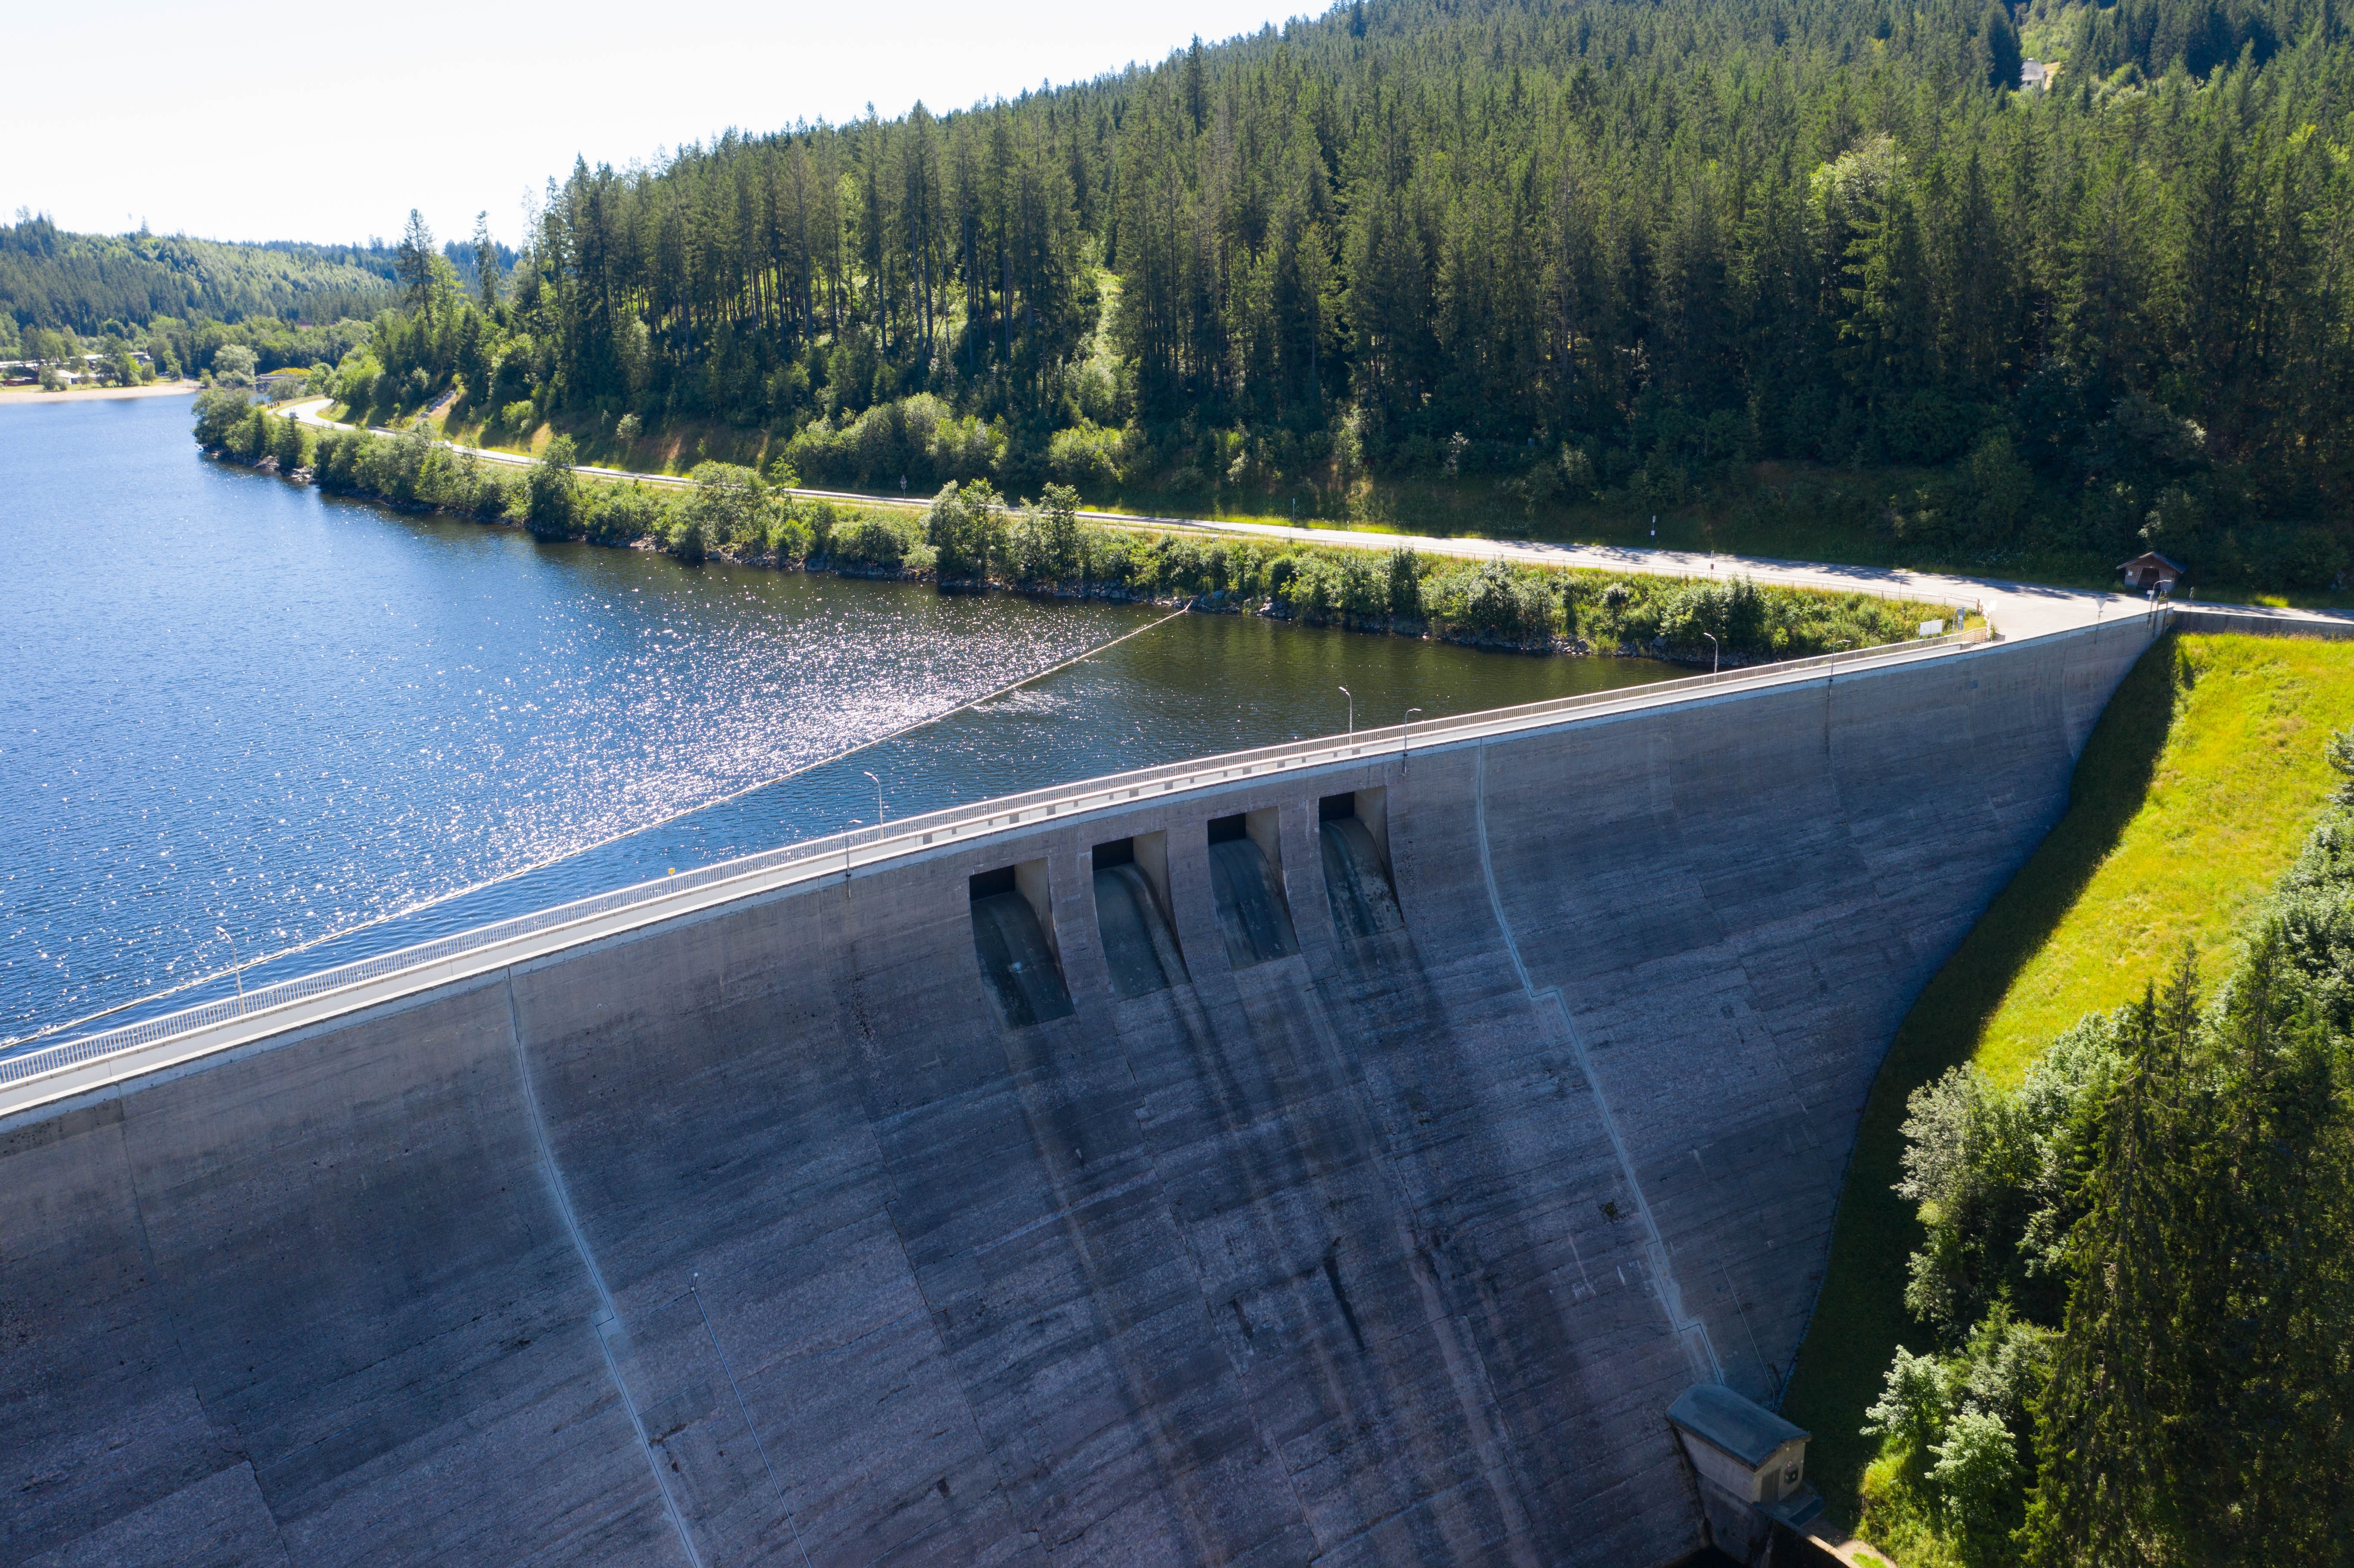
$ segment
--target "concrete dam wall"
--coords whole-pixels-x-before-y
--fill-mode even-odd
[[[6,1564],[1013,1563],[1667,1563],[1701,1545],[1701,1507],[1664,1414],[1696,1382],[1776,1399],[1809,1314],[1860,1107],[1904,1008],[2064,809],[2073,761],[2149,628],[2134,622],[1842,672],[1627,703],[1579,718],[1434,735],[1426,749],[1168,792],[905,853],[153,1071],[0,1121],[0,1554]]]

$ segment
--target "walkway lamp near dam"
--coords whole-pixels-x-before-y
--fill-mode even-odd
[[[843,832],[845,885],[850,878],[851,869],[852,833],[855,827],[863,824],[861,819],[848,819]]]
[[[239,1017],[244,1015],[246,1009],[245,994],[242,988],[241,965],[233,936],[228,932],[225,926],[216,926],[217,932],[221,935],[230,947],[232,954],[232,970],[236,982],[239,1005]]]
[[[1349,700],[1348,708],[1348,735],[1353,739],[1353,695],[1344,684],[1337,688]]]
[[[1712,675],[1718,673],[1721,666],[1721,648],[1718,643],[1718,639],[1713,635],[1703,631],[1702,635],[1711,641],[1712,652]]]
[[[1412,715],[1425,711],[1418,707],[1410,707],[1405,713],[1402,725],[1402,768],[1410,765],[1410,723]]]
[[[870,771],[861,770],[875,785],[877,800],[877,814],[876,824],[879,831],[885,821],[884,797],[882,785],[876,776]]]

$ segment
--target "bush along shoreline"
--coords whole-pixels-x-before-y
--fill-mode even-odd
[[[576,471],[572,442],[558,437],[526,471],[491,463],[433,440],[421,429],[398,436],[317,429],[251,404],[241,391],[200,394],[194,436],[207,453],[342,494],[526,529],[542,539],[661,550],[692,565],[714,558],[748,566],[936,584],[942,592],[991,591],[1161,603],[1534,652],[1619,655],[1737,666],[1891,643],[1916,636],[1922,621],[1949,620],[1952,607],[1863,594],[1763,586],[1732,575],[1716,581],[1437,557],[1414,552],[1153,532],[1082,523],[1075,490],[1049,484],[1035,502],[1010,503],[983,480],[948,483],[922,513],[861,509],[787,494],[798,479],[781,461],[769,472],[713,461],[695,467],[691,490],[587,477]]]

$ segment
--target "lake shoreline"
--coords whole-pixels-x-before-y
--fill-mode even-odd
[[[1269,597],[1241,598],[1220,589],[1193,595],[1143,594],[1101,582],[1081,588],[1029,586],[993,579],[973,582],[944,581],[930,570],[885,567],[823,556],[795,558],[717,548],[689,566],[715,563],[746,569],[795,573],[930,587],[945,597],[1005,596],[1037,601],[1065,600],[1189,609],[1196,613],[1255,616],[1275,621],[1322,627],[1362,635],[1397,637],[1490,652],[1543,657],[1630,659],[1695,668],[1750,668],[1784,662],[1769,656],[1727,653],[1719,662],[1669,648],[1649,648],[1629,644],[1599,647],[1585,640],[1554,637],[1543,642],[1434,629],[1427,620],[1390,620],[1375,624],[1341,616],[1312,621],[1293,614]],[[482,527],[531,533],[527,524],[506,517],[487,517],[461,506],[330,490],[324,492],[398,512],[451,518]],[[281,473],[270,457],[251,464],[221,449],[207,449],[204,458],[307,488],[317,484],[310,469]],[[610,541],[583,535],[540,541],[676,556],[676,552],[651,536]]]
[[[136,387],[77,387],[60,390],[45,390],[33,384],[0,387],[0,407],[15,404],[22,406],[44,404],[190,396],[202,389],[196,381],[157,382]]]
[[[343,431],[314,439],[296,431],[303,466],[280,475],[289,482],[392,507],[527,532],[535,537],[666,554],[691,567],[710,559],[750,568],[932,585],[943,596],[1000,593],[1019,598],[1183,608],[1483,650],[1561,657],[1643,659],[1696,669],[1758,667],[1819,653],[1832,630],[1850,633],[1829,647],[1869,647],[1903,640],[1948,606],[1723,580],[1704,587],[1655,574],[1544,567],[1456,567],[1455,578],[1478,577],[1476,596],[1457,580],[1452,600],[1429,592],[1445,587],[1437,562],[1352,544],[1227,545],[1120,529],[1114,570],[1097,575],[1082,551],[1077,579],[943,578],[932,565],[937,556],[903,517],[883,518],[820,502],[825,520],[817,529],[756,530],[756,539],[707,542],[650,516],[616,527],[593,512],[581,521],[587,495],[642,495],[631,481],[574,481],[584,501],[565,503],[561,524],[535,523],[528,480],[447,460],[438,483],[427,475],[441,448],[414,455],[418,471],[402,482],[349,450],[388,452],[410,439]],[[1746,592],[1757,616],[1822,622],[1787,635],[1760,620],[1744,640],[1726,623],[1712,641],[1691,626],[1682,641],[1670,638],[1661,620],[1665,601],[1696,592],[1726,597],[1714,609],[1722,616]],[[207,459],[280,476],[266,410],[251,442],[202,446]],[[1152,552],[1193,553],[1192,567],[1162,569]],[[1404,599],[1378,580],[1404,569],[1408,579]],[[1608,636],[1642,628],[1652,635]],[[1231,565],[1240,584],[1225,587]]]

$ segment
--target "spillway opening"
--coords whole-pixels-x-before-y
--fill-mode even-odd
[[[1278,811],[1273,808],[1212,820],[1208,825],[1208,847],[1216,917],[1231,964],[1238,969],[1297,954],[1298,940],[1283,885]]]
[[[1328,898],[1336,933],[1343,938],[1361,938],[1400,928],[1404,925],[1386,852],[1385,789],[1375,789],[1321,798],[1319,808],[1319,835]]]
[[[1114,989],[1123,1000],[1150,994],[1188,978],[1171,917],[1167,879],[1167,840],[1165,832],[1151,832],[1096,845],[1091,855],[1093,889],[1099,934]]]
[[[975,948],[982,976],[1010,1026],[1019,1028],[1069,1015],[1074,1010],[1054,940],[1054,926],[1045,861],[1038,860],[973,874],[970,880],[970,901]]]

